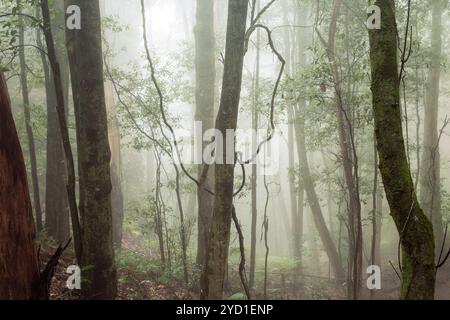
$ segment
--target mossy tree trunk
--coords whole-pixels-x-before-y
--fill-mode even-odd
[[[377,145],[379,156],[380,170],[392,217],[399,233],[402,251],[402,266],[401,299],[433,299],[436,273],[435,261],[433,227],[431,223],[420,207],[416,195],[407,158],[402,128],[402,119],[400,103],[400,88],[398,58],[398,45],[395,6],[395,0],[377,0],[374,4],[380,7],[382,14],[381,29],[369,30],[370,46],[370,55],[372,78],[373,107]]]

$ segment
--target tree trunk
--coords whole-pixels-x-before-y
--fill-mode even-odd
[[[215,197],[213,214],[206,265],[202,275],[201,294],[201,299],[222,299],[226,268],[228,263],[228,252],[232,215],[234,176],[234,164],[219,164],[215,164]],[[237,123],[241,88],[244,54],[244,47],[248,4],[248,0],[229,0],[224,72],[220,105],[216,122],[216,129],[220,131],[223,137],[223,149],[221,153],[225,163],[228,158],[234,159],[235,153],[228,155],[226,146],[234,144],[234,139],[230,142],[226,134],[227,129],[236,131]]]
[[[293,105],[288,105],[288,148],[289,178],[289,191],[290,197],[291,219],[292,223],[290,233],[290,248],[294,258],[300,260],[301,253],[301,243],[300,234],[298,229],[299,225],[299,218],[300,208],[298,208],[301,196],[300,195],[300,190],[297,190],[295,183],[296,179],[295,146],[294,127],[295,118],[293,109]],[[292,75],[292,60],[293,56],[292,54],[289,29],[285,28],[283,36],[284,48],[284,54],[286,58],[286,72],[288,75]],[[283,22],[285,25],[289,25],[288,16],[288,9],[285,2],[283,5]],[[300,261],[298,261],[297,266],[297,270],[300,270]],[[302,189],[300,186],[298,189]]]
[[[31,169],[31,176],[33,195],[33,204],[36,217],[36,226],[39,233],[42,229],[42,212],[40,200],[39,181],[37,169],[36,149],[31,120],[29,94],[25,54],[25,32],[24,19],[22,15],[22,5],[21,1],[17,1],[19,12],[19,50],[20,72],[20,79],[23,103],[23,108],[29,153]]]
[[[350,217],[349,222],[350,228],[351,249],[350,254],[352,261],[352,288],[351,293],[353,299],[358,299],[361,293],[362,271],[362,232],[361,209],[358,186],[356,181],[357,169],[352,163],[356,163],[357,159],[352,159],[349,153],[355,146],[348,141],[350,134],[346,130],[351,130],[345,122],[345,118],[341,84],[341,78],[335,54],[335,41],[337,29],[337,24],[342,4],[342,0],[335,0],[334,7],[329,30],[329,38],[326,46],[328,58],[333,78],[336,109],[336,114],[338,129],[339,142],[343,165],[345,181],[348,191],[350,202]]]
[[[215,65],[216,61],[215,56],[214,12],[214,1],[206,0],[197,0],[197,23],[195,29],[196,57],[196,106],[195,121],[201,122],[202,126],[202,138],[205,131],[213,127],[214,117],[215,83]],[[198,187],[197,193],[198,203],[198,227],[197,250],[197,264],[203,267],[205,263],[207,251],[210,226],[213,208],[213,198],[205,189],[212,190],[213,186],[213,170],[209,169],[208,176],[202,181],[202,185]],[[204,164],[198,166],[198,176],[200,181],[204,168]],[[206,146],[206,143],[202,141],[202,152]]]
[[[23,155],[13,118],[5,78],[0,72],[0,175],[1,179],[0,188],[0,299],[31,299],[36,286],[39,281],[39,270],[37,252],[35,241],[36,237],[35,228],[32,215],[32,208],[28,190],[27,175]]]
[[[376,223],[375,227],[373,231],[375,232],[375,238],[373,244],[374,245],[373,252],[373,258],[372,260],[374,265],[377,265],[381,267],[382,262],[381,257],[381,235],[383,223],[383,201],[382,190],[378,190],[377,192],[376,199]]]
[[[302,178],[302,171],[298,175],[298,183],[296,212],[292,214],[292,228],[294,244],[293,246],[294,252],[294,256],[297,260],[297,272],[300,273],[303,265],[304,220],[305,187]],[[292,38],[295,39],[294,47],[291,51],[288,44],[286,47],[286,52],[291,56],[289,63],[291,69],[291,73],[294,73],[293,66],[298,65],[301,69],[305,64],[305,49],[309,44],[309,40],[304,30],[296,30],[296,34],[292,35]],[[297,11],[295,19],[296,24],[302,24],[307,18],[308,12],[303,8],[301,4],[297,2]],[[301,147],[298,140],[296,141],[298,161],[301,162],[302,156],[300,155]],[[298,102],[301,107],[305,107],[306,103],[305,98],[300,98]],[[293,108],[293,121],[297,122],[302,120],[295,116],[295,105]],[[285,42],[289,44],[289,34],[287,31],[285,37]],[[286,16],[288,11],[288,10],[287,6],[284,9]],[[285,23],[289,24],[287,17],[285,17]],[[293,122],[291,130],[294,131],[294,124]],[[295,59],[297,59],[297,63],[293,64]],[[306,152],[306,148],[302,151]]]
[[[56,107],[59,125],[65,157],[67,172],[67,183],[66,187],[72,225],[75,253],[78,263],[80,263],[82,250],[81,245],[81,231],[76,198],[75,183],[75,172],[73,156],[67,122],[65,106],[64,89],[60,66],[58,60],[51,27],[51,18],[48,0],[41,0],[40,3],[43,21],[43,30],[47,47],[48,57],[52,73],[53,83],[56,95]]]
[[[46,175],[45,223],[47,233],[57,241],[61,243],[66,242],[70,236],[69,214],[67,194],[65,189],[67,172],[61,134],[59,127],[58,116],[56,107],[57,103],[54,81],[51,75],[46,55],[40,51],[40,56],[44,72],[46,94],[47,112],[47,144]],[[56,5],[56,14],[57,20],[55,24],[60,25],[62,20],[64,22],[64,9]],[[44,48],[41,39],[41,29],[37,28],[36,38],[39,47]],[[57,39],[63,37],[64,33],[53,25],[52,30],[57,33]],[[59,50],[57,51],[58,59],[65,61],[68,59]],[[67,81],[63,81],[64,90],[69,87]],[[65,73],[62,67],[62,79],[66,79]],[[65,94],[65,104],[67,106],[67,99]],[[64,45],[64,38],[60,40]],[[65,111],[67,116],[68,110]]]
[[[381,266],[380,247],[381,243],[382,213],[382,199],[381,192],[379,189],[378,176],[379,178],[378,165],[378,155],[376,147],[376,137],[374,137],[374,176],[372,196],[372,228],[371,251],[371,257],[370,261],[371,265]],[[375,295],[375,291],[371,289],[370,295],[372,300]]]
[[[398,66],[398,48],[395,4],[394,0],[376,0],[375,5],[379,6],[383,15],[381,22],[381,30],[369,30],[373,102],[376,135],[380,166],[380,170],[391,213],[399,233],[402,249],[402,272],[401,299],[433,299],[436,273],[434,245],[433,226],[418,204],[405,149],[405,144],[403,136],[400,103],[400,84]]]
[[[431,65],[429,71],[426,93],[424,119],[424,138],[420,182],[420,203],[425,213],[432,222],[435,234],[435,244],[438,255],[443,241],[443,225],[441,207],[441,194],[439,136],[438,121],[439,105],[440,71],[441,65],[442,43],[442,15],[444,11],[444,1],[439,0],[432,1],[432,30],[431,39],[432,43],[431,52]]]
[[[161,192],[161,160],[156,150],[155,152],[155,158],[157,162],[156,167],[156,175],[155,198],[154,202],[155,206],[154,218],[155,226],[155,231],[157,235],[159,247],[162,269],[165,269],[166,265],[166,259],[164,241],[164,230],[163,226],[166,222],[164,212],[164,207],[161,202],[162,201]],[[169,251],[170,244],[167,240],[166,245]]]
[[[302,177],[302,183],[305,187],[305,190],[312,213],[314,222],[322,242],[331,264],[335,278],[339,281],[343,281],[345,277],[345,273],[340,260],[338,252],[327,227],[322,211],[311,174],[308,161],[306,147],[304,127],[304,121],[298,110],[296,116],[297,120],[295,122],[296,136],[298,147],[298,153],[301,166]]]
[[[251,237],[250,250],[250,261],[249,284],[251,291],[254,286],[256,266],[256,253],[257,231],[258,202],[257,201],[257,180],[258,172],[256,164],[252,164],[251,167],[251,232],[250,239]],[[260,30],[257,30],[256,53],[256,61],[254,78],[253,83],[253,90],[252,94],[253,96],[251,116],[252,116],[252,128],[255,134],[252,138],[252,148],[257,147],[258,118],[260,94],[259,92],[260,88],[260,38],[261,40]],[[259,2],[256,9],[259,11]]]
[[[92,266],[83,272],[83,277],[88,280],[82,288],[84,298],[97,299],[115,299],[117,288],[116,270],[114,264],[114,254],[112,234],[111,193],[112,188],[111,184],[110,165],[111,155],[108,140],[108,132],[103,73],[103,62],[101,36],[101,20],[98,0],[79,0],[75,1],[66,1],[66,5],[78,5],[82,13],[82,26],[80,30],[66,30],[67,44],[73,91],[77,134],[79,181],[79,208],[82,227],[82,254],[81,261],[83,267]]]
[[[109,142],[111,150],[111,161],[110,165],[111,169],[111,182],[112,186],[111,197],[111,202],[113,231],[113,240],[115,247],[120,249],[121,247],[123,232],[124,208],[124,199],[122,189],[122,164],[121,151],[120,126],[116,117],[114,93],[111,82],[107,81],[105,84],[105,101],[109,120],[108,133]]]

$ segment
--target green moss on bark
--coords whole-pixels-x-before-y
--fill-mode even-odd
[[[378,151],[380,159],[380,169],[392,216],[400,236],[402,252],[402,274],[401,299],[433,299],[436,273],[435,263],[433,226],[420,208],[415,191],[405,149],[402,126],[402,120],[400,106],[400,99],[397,32],[395,13],[395,2],[391,0],[379,0],[374,3],[380,7],[382,14],[382,25],[380,30],[370,30],[370,55],[372,74],[372,86],[374,117]]]

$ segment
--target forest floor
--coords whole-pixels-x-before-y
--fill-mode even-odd
[[[125,267],[121,267],[117,268],[118,286],[117,300],[187,300],[192,299],[197,294],[185,289],[183,283],[175,280],[168,283],[159,281],[157,274],[149,272],[147,273]],[[67,250],[61,258],[55,272],[50,291],[50,300],[75,300],[79,299],[79,293],[67,289],[66,282],[70,275],[66,273],[68,266],[76,264],[74,254],[72,250]],[[46,246],[42,245],[41,250],[41,270],[44,266],[44,263],[49,260],[56,249],[56,246],[48,244]],[[125,237],[124,242],[124,250],[139,250],[138,239],[132,239]]]
[[[198,295],[193,288],[187,289],[182,280],[172,276],[163,275],[154,267],[148,267],[147,264],[152,264],[150,258],[159,259],[157,250],[152,250],[147,247],[140,237],[129,234],[125,234],[121,252],[126,256],[119,261],[117,270],[118,278],[118,300],[186,300],[197,299]],[[304,277],[301,286],[296,289],[286,283],[286,279],[272,275],[268,283],[269,288],[268,292],[270,297],[274,299],[291,300],[310,300],[314,299],[325,300],[345,300],[347,296],[345,286],[339,285],[325,277]],[[69,266],[75,264],[75,258],[72,250],[68,249],[61,258],[52,282],[50,300],[74,300],[79,299],[79,293],[66,289],[66,282],[69,276],[66,271]],[[399,296],[399,281],[393,270],[383,270],[382,290],[376,292],[374,298],[382,300],[396,300]],[[438,278],[436,288],[436,299],[445,300],[450,300],[450,267],[446,269],[442,269]],[[40,255],[41,267],[48,261],[57,247],[48,240],[41,241]],[[230,284],[229,296],[233,296],[233,292],[239,292],[239,282]],[[370,299],[370,293],[364,290],[362,299]],[[141,261],[136,262],[136,257],[143,257]],[[264,297],[260,294],[254,298],[261,299]],[[130,253],[134,260],[130,262]],[[238,300],[240,295],[236,295]],[[123,263],[124,259],[128,262]]]

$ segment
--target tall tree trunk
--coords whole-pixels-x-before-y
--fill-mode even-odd
[[[374,176],[372,196],[372,228],[371,251],[371,265],[380,266],[381,261],[380,259],[380,255],[382,219],[382,199],[381,192],[379,189],[379,184],[378,159],[378,155],[376,147],[376,137],[374,137]],[[370,295],[372,300],[375,295],[375,291],[371,289]]]
[[[304,183],[302,180],[302,171],[298,175],[297,206],[297,212],[292,215],[292,228],[294,243],[294,256],[297,260],[297,272],[301,272],[303,259],[304,225],[304,213],[305,191]],[[290,53],[291,58],[289,63],[291,67],[291,74],[294,74],[294,61],[297,61],[296,65],[303,68],[306,63],[305,58],[305,49],[308,45],[309,41],[308,36],[304,30],[296,30],[292,37],[295,40],[294,45],[292,50],[289,50],[289,46],[286,46],[286,51]],[[296,24],[302,24],[307,18],[308,14],[299,2],[296,7],[297,7],[295,19]],[[298,161],[301,162],[301,146],[299,141],[296,140]],[[304,98],[300,98],[298,102],[301,108],[305,106],[306,102]],[[297,122],[302,120],[295,116],[295,106],[294,109],[294,121]],[[289,34],[286,34],[285,41],[289,41]],[[286,16],[285,20],[288,25],[289,21],[288,20]],[[283,9],[287,12],[288,8]],[[296,128],[292,128],[293,131]]]
[[[66,187],[72,225],[75,252],[78,263],[80,263],[82,250],[81,246],[81,231],[76,198],[75,183],[75,172],[73,156],[67,122],[65,106],[64,89],[60,66],[58,60],[51,27],[51,18],[48,0],[41,0],[40,5],[43,21],[43,30],[47,47],[48,57],[52,73],[52,77],[56,95],[56,107],[59,125],[65,157],[65,159],[67,170],[67,183]]]
[[[375,249],[374,248],[375,253],[374,257],[375,257],[374,261],[376,265],[381,266],[381,238],[383,222],[383,194],[382,190],[379,190],[377,196],[377,200],[376,198],[377,203],[376,208],[377,206],[376,225],[376,231],[375,229],[376,234]]]
[[[40,52],[40,56],[44,72],[46,94],[47,112],[47,136],[46,181],[45,220],[46,232],[57,241],[62,243],[67,241],[70,236],[69,214],[67,194],[65,188],[67,175],[66,170],[66,166],[61,134],[59,127],[58,116],[56,107],[57,103],[54,81],[50,73],[49,63],[44,52]],[[64,24],[64,10],[60,6],[58,1],[56,8],[56,19],[55,24],[60,25],[62,20]],[[41,39],[41,29],[37,28],[36,36],[37,44],[40,48],[44,48]],[[64,45],[64,39],[59,39],[65,34],[59,30],[52,24],[52,30],[57,33],[57,37]],[[65,68],[62,68],[64,92],[68,87]],[[62,54],[61,50],[57,50],[58,60],[67,61],[67,57]],[[38,16],[40,16],[39,8],[37,6]],[[67,99],[65,94],[65,103],[67,106]]]
[[[155,158],[157,162],[156,167],[156,175],[155,198],[155,209],[154,215],[155,229],[158,239],[159,248],[161,261],[162,269],[165,269],[166,265],[166,260],[164,240],[164,230],[163,226],[166,224],[163,206],[161,202],[162,199],[161,194],[161,159],[156,150],[155,152]],[[167,240],[166,245],[169,251],[170,244]]]
[[[340,260],[338,252],[327,227],[322,211],[311,174],[308,161],[306,147],[303,115],[300,114],[300,110],[297,110],[295,125],[296,136],[298,147],[298,153],[301,166],[302,178],[302,182],[305,187],[305,190],[312,213],[314,222],[322,242],[324,248],[327,254],[332,267],[335,278],[341,281],[345,278],[345,273]]]
[[[288,105],[288,151],[289,173],[289,190],[290,196],[291,218],[292,223],[290,233],[290,244],[292,252],[294,258],[298,260],[297,269],[300,270],[299,262],[300,262],[301,243],[299,226],[299,221],[298,217],[300,212],[299,204],[301,196],[300,193],[301,186],[297,189],[295,184],[296,180],[295,146],[294,127],[295,118],[293,109],[294,105]],[[289,28],[285,28],[283,36],[284,48],[284,54],[286,58],[286,73],[291,76],[293,72],[292,68],[293,64],[292,63],[293,57],[291,47],[291,42]],[[288,16],[288,9],[285,2],[283,5],[283,22],[285,25],[289,25]]]
[[[101,30],[101,20],[98,0],[83,0],[71,1],[67,0],[66,5],[78,5],[82,13],[82,26],[80,30],[66,30],[67,46],[72,82],[77,134],[79,181],[79,208],[82,225],[82,254],[81,261],[83,267],[94,266],[84,271],[83,275],[87,280],[82,289],[84,297],[98,299],[114,299],[117,291],[117,283],[112,234],[111,191],[111,184],[110,165],[111,155],[108,140],[108,132],[103,73]]]
[[[402,249],[402,272],[401,299],[433,299],[436,274],[434,245],[433,226],[420,207],[416,196],[406,153],[402,127],[399,86],[397,26],[396,25],[395,2],[391,0],[378,0],[374,3],[380,8],[383,15],[381,22],[381,30],[369,30],[373,102],[376,135],[380,166],[380,170],[391,213],[399,233]]]
[[[371,265],[377,265],[376,256],[376,247],[378,239],[378,233],[377,235],[378,227],[378,221],[377,217],[379,208],[378,207],[378,196],[379,192],[378,190],[379,186],[378,185],[378,156],[376,148],[376,139],[374,136],[374,177],[372,195],[372,231],[371,254]],[[374,292],[370,292],[372,297]]]
[[[28,190],[27,175],[23,155],[13,118],[5,78],[0,72],[0,178],[0,295],[0,299],[31,299],[36,286],[39,280],[39,270],[37,252],[35,241],[36,237],[35,228],[32,215],[32,208]]]
[[[105,100],[108,116],[108,137],[111,150],[111,161],[110,165],[111,169],[111,182],[112,186],[111,197],[111,202],[113,233],[113,240],[114,244],[117,248],[121,248],[123,232],[124,208],[124,199],[122,189],[122,166],[121,151],[120,130],[120,126],[116,117],[114,93],[111,82],[107,81],[105,84]]]
[[[256,253],[257,231],[258,202],[257,199],[257,180],[258,172],[256,164],[252,164],[251,167],[251,228],[250,259],[249,282],[250,289],[253,289],[255,280],[256,262]],[[255,134],[252,138],[252,146],[254,149],[257,145],[258,119],[260,92],[259,94],[260,86],[260,38],[261,40],[260,30],[257,30],[256,53],[256,61],[254,78],[253,83],[253,90],[252,94],[253,96],[251,116],[252,116],[252,128]],[[258,2],[257,10],[259,11],[259,4]]]
[[[55,22],[52,28],[55,35],[57,60],[61,62],[60,66],[64,101],[66,121],[69,119],[69,83],[70,79],[69,64],[65,43],[66,41],[64,28],[58,27],[65,24],[65,7],[63,1],[55,1],[53,5],[55,13]],[[67,193],[62,193],[60,203],[55,210],[57,213],[57,239],[64,244],[70,236],[70,211],[67,197]],[[60,148],[57,152],[58,159],[54,159],[59,162],[58,173],[60,173],[57,184],[63,191],[67,178],[67,166],[64,157],[64,149],[62,143],[60,143]],[[55,135],[62,141],[61,133],[58,125]],[[56,117],[53,121],[57,120],[57,115],[54,111],[51,115]]]
[[[201,122],[202,126],[202,135],[214,125],[215,79],[216,74],[215,67],[215,45],[214,22],[214,1],[204,0],[197,0],[197,20],[195,30],[196,56],[196,106],[195,121]],[[213,187],[213,170],[209,169],[208,176],[202,181],[202,185],[198,187],[197,193],[198,201],[198,228],[197,251],[197,264],[203,267],[205,263],[207,251],[210,226],[213,208],[213,198],[205,189],[211,190]],[[204,168],[204,164],[198,166],[198,176],[201,181]],[[202,141],[202,152],[207,144]],[[202,153],[202,164],[203,162],[203,151]]]
[[[295,120],[294,111],[292,110],[292,106],[288,106],[288,111],[287,109],[288,117],[288,167],[289,190],[290,206],[290,213],[293,222],[296,221],[298,210],[298,203],[296,187],[295,182],[296,165],[295,158],[295,147],[294,124]],[[299,251],[295,248],[297,243],[296,236],[295,232],[293,228],[291,231],[291,249],[294,257],[296,257],[298,252]],[[291,227],[294,228],[294,226]]]
[[[234,164],[219,164],[215,164],[215,197],[213,214],[206,265],[202,275],[201,294],[201,299],[222,299],[223,291],[226,268],[228,263],[228,251],[232,216],[234,175]],[[236,131],[237,124],[241,87],[244,56],[244,47],[248,4],[248,0],[229,0],[228,9],[228,24],[227,28],[224,73],[222,85],[221,101],[216,122],[216,129],[220,131],[223,137],[223,152],[218,152],[223,155],[224,163],[229,158],[234,159],[234,154],[228,155],[226,146],[234,143],[234,141],[228,141],[226,133],[227,129]]]
[[[19,50],[20,72],[20,79],[23,103],[23,108],[29,153],[31,169],[31,175],[33,195],[33,205],[36,217],[36,226],[39,233],[42,229],[42,212],[40,200],[39,182],[37,166],[36,151],[34,136],[31,121],[30,107],[26,60],[25,55],[25,32],[24,19],[22,15],[22,2],[17,0],[19,11]]]
[[[433,224],[435,235],[435,243],[438,255],[443,241],[443,225],[441,207],[441,196],[439,135],[438,122],[440,77],[442,46],[442,15],[444,11],[444,0],[432,0],[432,30],[431,39],[432,43],[431,50],[431,63],[426,90],[424,129],[424,139],[420,181],[420,202],[425,214],[429,217]]]
[[[341,78],[335,54],[335,41],[337,29],[337,24],[342,4],[342,0],[335,0],[333,12],[329,29],[328,43],[325,44],[334,84],[334,89],[336,108],[336,113],[338,128],[339,142],[344,172],[344,176],[350,200],[350,217],[349,221],[351,236],[350,254],[352,261],[352,288],[351,293],[353,299],[358,299],[361,293],[362,265],[362,232],[361,209],[358,186],[356,181],[357,169],[352,163],[356,163],[357,159],[352,160],[349,152],[355,148],[352,142],[348,142],[351,133],[346,130],[351,130],[346,123],[346,117],[344,109],[341,85]]]

